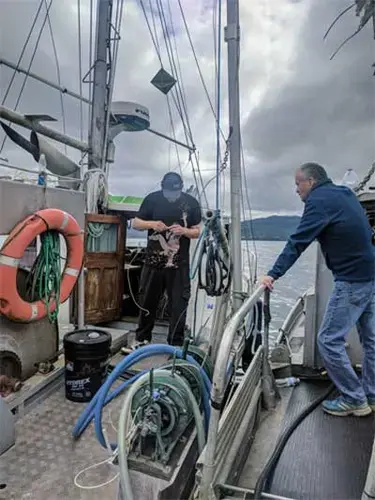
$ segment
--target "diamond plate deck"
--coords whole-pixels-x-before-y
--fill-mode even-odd
[[[63,386],[24,417],[18,420],[16,426],[17,438],[16,445],[0,457],[0,465],[7,487],[0,491],[0,500],[82,500],[117,499],[118,483],[117,479],[108,485],[97,489],[83,490],[74,485],[74,478],[78,472],[108,458],[108,453],[97,443],[92,424],[85,432],[79,441],[74,441],[71,435],[72,428],[85,405],[71,402],[65,399]],[[103,464],[84,473],[78,478],[81,484],[93,486],[107,481],[116,475],[117,467]],[[110,415],[115,411],[114,405],[119,406],[121,401],[117,400],[110,408],[104,410],[103,421],[110,439],[114,439],[115,432],[110,423],[111,419]],[[113,418],[114,423],[118,420]]]

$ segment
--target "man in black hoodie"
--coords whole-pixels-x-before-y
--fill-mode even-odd
[[[306,163],[297,170],[295,178],[298,194],[305,205],[303,215],[296,231],[289,239],[284,249],[267,275],[262,280],[263,285],[272,290],[274,281],[283,276],[305,250],[316,238],[320,244],[327,266],[334,276],[334,286],[318,336],[318,344],[327,372],[341,394],[338,399],[323,402],[323,409],[328,413],[339,416],[366,416],[375,408],[375,266],[372,230],[365,213],[356,196],[349,188],[333,184],[323,167],[315,163]],[[361,383],[352,367],[345,347],[346,336],[356,324],[361,340],[364,353]]]

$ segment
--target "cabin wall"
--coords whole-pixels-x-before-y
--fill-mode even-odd
[[[84,227],[85,204],[83,192],[74,191],[56,188],[45,188],[41,186],[27,184],[11,181],[0,180],[0,235],[4,235],[8,234],[16,224],[35,212],[44,208],[55,208],[63,210],[71,214],[77,221],[82,228]]]
[[[49,188],[10,181],[0,180],[0,247],[6,237],[16,225],[30,215],[44,208],[57,208],[72,214],[83,230],[85,217],[85,206],[84,193],[56,188]],[[37,370],[34,364],[54,358],[59,347],[57,325],[49,323],[48,319],[30,323],[15,323],[0,316],[0,354],[8,356],[8,352],[21,363],[21,378],[24,379],[31,376]],[[69,299],[60,307],[59,324],[65,324],[69,323]],[[66,248],[65,241],[61,237],[61,249],[62,257],[66,256]]]

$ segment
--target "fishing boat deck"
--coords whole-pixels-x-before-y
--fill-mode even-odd
[[[352,417],[340,418],[326,415],[319,406],[296,429],[285,446],[270,482],[268,492],[283,497],[299,500],[352,500],[361,498],[367,474],[375,432],[375,415],[361,418]],[[303,382],[294,389],[282,389],[282,400],[274,412],[264,414],[249,456],[237,485],[242,488],[253,489],[259,475],[275,446],[275,437],[280,433],[314,400],[327,390],[327,382]]]
[[[64,377],[64,360],[62,354],[55,364],[55,370],[47,375],[35,374],[19,392],[7,397],[8,406],[17,414],[16,427],[16,444],[0,457],[1,482],[0,500],[102,500],[103,496],[109,499],[118,499],[118,467],[104,462],[109,458],[108,451],[101,446],[96,438],[93,423],[86,429],[80,439],[74,440],[72,436],[72,430],[85,405],[69,401],[65,398]],[[117,441],[116,427],[123,398],[119,397],[104,408],[102,422],[110,441]],[[112,334],[113,342],[112,348],[113,356],[110,362],[112,368],[125,357],[118,352],[119,347],[132,341],[135,334],[124,329],[124,323],[116,325],[122,329],[102,327]],[[165,343],[167,337],[163,327],[159,327],[158,331],[153,334],[153,343]],[[164,363],[168,357],[153,358],[152,366]],[[64,333],[71,330],[69,326],[60,329],[61,339]],[[137,370],[145,369],[142,362],[133,367]],[[92,467],[76,478],[77,474],[91,466]],[[75,477],[79,484],[89,488],[80,488],[75,483]],[[94,486],[110,482],[106,486],[94,488]]]
[[[71,433],[73,427],[85,405],[68,401],[65,397],[62,377],[60,385],[51,395],[23,417],[19,418],[16,423],[17,440],[15,445],[0,457],[6,488],[0,491],[0,500],[21,500],[25,499],[36,500],[91,500],[102,499],[104,490],[106,498],[116,498],[118,485],[117,479],[104,488],[84,490],[74,485],[74,478],[83,469],[108,459],[108,452],[97,442],[92,423],[79,440],[73,440]],[[104,463],[85,472],[77,479],[82,485],[91,486],[106,482],[116,475],[117,467]],[[103,417],[104,426],[107,430],[110,439],[115,439],[116,434],[112,426],[112,420],[116,422],[112,408],[106,408]]]
[[[0,491],[0,500],[20,500],[24,499],[37,500],[87,500],[103,499],[103,488],[91,489],[81,489],[74,484],[74,478],[82,470],[107,459],[109,453],[97,442],[92,424],[86,430],[80,440],[74,441],[71,433],[79,415],[85,408],[84,404],[71,402],[65,398],[64,379],[64,358],[62,354],[54,364],[55,370],[47,375],[37,374],[27,380],[21,391],[10,395],[6,400],[10,408],[16,415],[16,444],[0,457],[1,482],[3,487]],[[105,483],[116,475],[117,467],[104,463],[85,472],[78,479],[79,483],[87,486]],[[110,439],[116,440],[116,433],[112,422],[116,422],[121,398],[117,399],[103,411],[103,422]],[[99,327],[112,334],[112,353],[117,352],[120,347],[127,343],[128,331],[105,327]],[[104,488],[108,498],[117,498],[118,481],[114,480]],[[61,347],[64,334],[73,329],[72,325],[59,325]]]

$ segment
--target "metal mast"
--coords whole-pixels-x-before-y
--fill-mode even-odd
[[[88,169],[104,169],[106,162],[106,138],[107,116],[110,109],[110,90],[109,85],[111,68],[111,61],[109,56],[111,44],[112,14],[113,0],[98,0],[96,27],[95,54],[95,58],[93,66],[93,96],[90,125],[89,134],[89,144],[90,148]]]
[[[229,108],[229,122],[231,133],[229,146],[230,156],[231,212],[231,252],[233,264],[233,279],[232,284],[234,293],[233,302],[234,310],[238,309],[242,302],[240,294],[242,291],[242,259],[241,236],[241,147],[240,122],[239,67],[239,47],[240,37],[239,14],[239,0],[227,0],[227,25],[225,29],[225,38],[228,48],[228,86]]]

